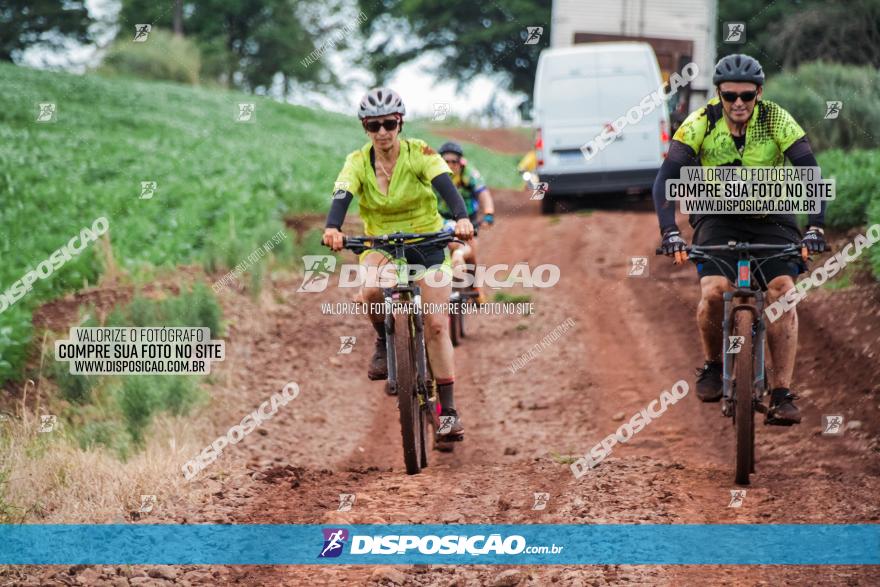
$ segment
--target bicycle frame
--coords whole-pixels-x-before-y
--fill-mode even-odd
[[[395,245],[394,260],[397,276],[397,284],[390,288],[383,288],[383,294],[385,306],[385,315],[386,347],[389,365],[388,376],[389,383],[395,390],[397,385],[397,377],[396,360],[393,346],[395,333],[394,328],[393,311],[396,296],[398,303],[412,304],[412,311],[408,312],[408,325],[411,331],[411,339],[415,345],[414,352],[416,364],[416,375],[419,399],[420,405],[428,400],[427,364],[427,355],[424,332],[424,322],[421,311],[422,304],[420,287],[410,283],[403,243]]]
[[[732,269],[725,261],[710,254],[715,251],[738,252],[738,257],[734,285],[736,289],[723,293],[724,305],[723,309],[722,332],[725,351],[722,357],[723,370],[722,381],[722,414],[729,417],[733,417],[733,374],[734,362],[727,349],[737,312],[746,311],[752,314],[752,334],[754,361],[752,388],[754,397],[754,408],[758,411],[767,413],[762,401],[768,390],[766,378],[766,341],[767,331],[764,317],[765,295],[753,280],[752,263],[760,271],[761,264],[772,258],[783,258],[797,256],[799,251],[796,245],[774,245],[752,244],[732,241],[726,245],[696,246],[689,247],[690,260],[694,262],[703,261],[711,261],[720,267],[722,262]],[[778,254],[767,257],[756,258],[751,253],[760,251],[774,252]]]
[[[385,244],[393,248],[392,261],[395,266],[397,282],[393,287],[382,288],[385,307],[385,316],[386,348],[388,359],[388,383],[396,391],[398,383],[396,357],[394,350],[394,337],[403,333],[395,333],[394,316],[394,303],[410,305],[407,322],[414,346],[413,351],[415,362],[417,394],[420,406],[432,408],[433,388],[428,378],[429,366],[425,341],[425,334],[420,287],[410,282],[406,258],[406,248],[417,244],[458,242],[451,233],[442,231],[426,234],[393,233],[389,235],[373,237],[367,236],[346,238],[344,246],[355,252],[362,252]],[[431,409],[433,420],[435,415]]]
[[[721,269],[722,274],[729,277],[725,267],[734,273],[733,290],[723,293],[722,346],[722,415],[732,418],[736,434],[736,455],[735,482],[748,486],[750,475],[755,472],[755,411],[769,415],[769,409],[762,401],[768,390],[765,360],[766,325],[763,317],[765,297],[763,291],[752,282],[752,264],[767,283],[761,271],[761,265],[771,259],[787,259],[802,256],[797,245],[767,245],[730,241],[726,245],[692,246],[685,249],[692,262],[712,262]],[[716,252],[735,252],[738,257],[736,271],[722,256],[710,254]],[[760,251],[776,252],[765,257],[755,257],[752,253]],[[731,340],[732,331],[746,340]],[[741,343],[739,349],[734,352],[734,343]],[[663,254],[662,249],[657,249],[657,254]]]

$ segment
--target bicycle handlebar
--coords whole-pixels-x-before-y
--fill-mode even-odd
[[[429,233],[404,233],[400,232],[378,236],[349,236],[343,237],[343,248],[359,252],[368,249],[372,249],[389,245],[413,246],[429,244],[446,244],[450,242],[463,242],[455,238],[455,234],[447,231],[438,231]],[[416,242],[405,242],[407,241],[418,241]]]
[[[719,252],[723,251],[732,252],[750,252],[777,251],[781,253],[790,252],[788,253],[799,255],[802,247],[800,244],[775,245],[771,244],[750,243],[731,241],[724,245],[692,245],[685,247],[684,251],[688,253],[700,254],[714,251]],[[662,247],[655,248],[655,255],[664,255]]]

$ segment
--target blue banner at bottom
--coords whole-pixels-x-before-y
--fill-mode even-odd
[[[574,565],[607,564],[657,565],[708,564],[741,565],[771,564],[786,565],[880,565],[880,524],[840,525],[736,525],[253,525],[25,525],[0,527],[0,564],[223,564],[227,565],[318,564],[483,564]]]

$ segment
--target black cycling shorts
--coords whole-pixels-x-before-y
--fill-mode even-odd
[[[428,269],[436,268],[445,265],[449,265],[446,245],[441,245],[433,244],[431,245],[418,245],[405,248],[405,254],[406,260],[409,265],[421,265]],[[393,258],[394,250],[394,246],[383,246],[376,249],[381,251],[389,260]]]
[[[745,218],[732,216],[708,216],[700,218],[696,225],[693,238],[693,245],[721,245],[732,241],[747,242],[755,244],[800,244],[802,237],[800,230],[792,225],[779,222],[771,216],[760,218]],[[796,261],[777,259],[773,259],[752,264],[752,272],[762,290],[766,290],[768,283],[778,276],[785,275],[795,278],[807,268],[801,259]],[[707,261],[697,263],[697,270],[700,277],[716,275],[727,277],[731,282],[735,281],[738,256],[735,252],[713,253],[724,260],[726,264]],[[753,254],[757,258],[774,254],[773,252]]]

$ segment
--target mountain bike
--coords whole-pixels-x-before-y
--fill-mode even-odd
[[[752,267],[760,274],[762,264],[771,259],[801,259],[801,244],[783,245],[755,244],[731,241],[727,245],[691,246],[686,248],[689,260],[695,263],[712,261],[727,275],[726,269],[735,276],[734,290],[723,293],[724,302],[722,332],[724,342],[722,416],[731,417],[736,433],[736,450],[735,483],[748,486],[751,474],[755,472],[755,411],[764,413],[766,425],[769,408],[763,401],[769,391],[766,375],[765,355],[766,327],[764,316],[765,294],[752,278]],[[734,252],[738,254],[736,270],[724,259],[712,254],[714,252]],[[759,252],[775,254],[757,258],[751,254]],[[657,254],[664,254],[658,247]]]
[[[444,231],[423,234],[397,233],[381,236],[363,236],[345,237],[343,247],[358,254],[368,250],[390,247],[398,282],[392,287],[383,288],[388,375],[387,385],[391,394],[397,396],[401,427],[404,458],[407,474],[415,474],[428,465],[427,450],[427,429],[437,430],[441,427],[437,392],[426,351],[420,287],[410,282],[405,255],[407,249],[417,245],[445,245],[456,240],[454,234]]]
[[[471,285],[463,287],[456,287],[454,281],[452,292],[449,299],[450,305],[449,322],[451,343],[456,347],[460,345],[462,341],[466,336],[465,324],[465,308],[472,305],[476,305],[476,300],[479,296],[473,287],[474,273],[473,269],[468,269],[471,281]],[[474,223],[474,237],[478,236],[480,223]]]
[[[450,336],[453,346],[459,346],[466,335],[465,326],[464,327],[466,311],[465,308],[472,305],[476,305],[478,294],[472,287],[466,287],[459,290],[453,290],[450,299]]]

